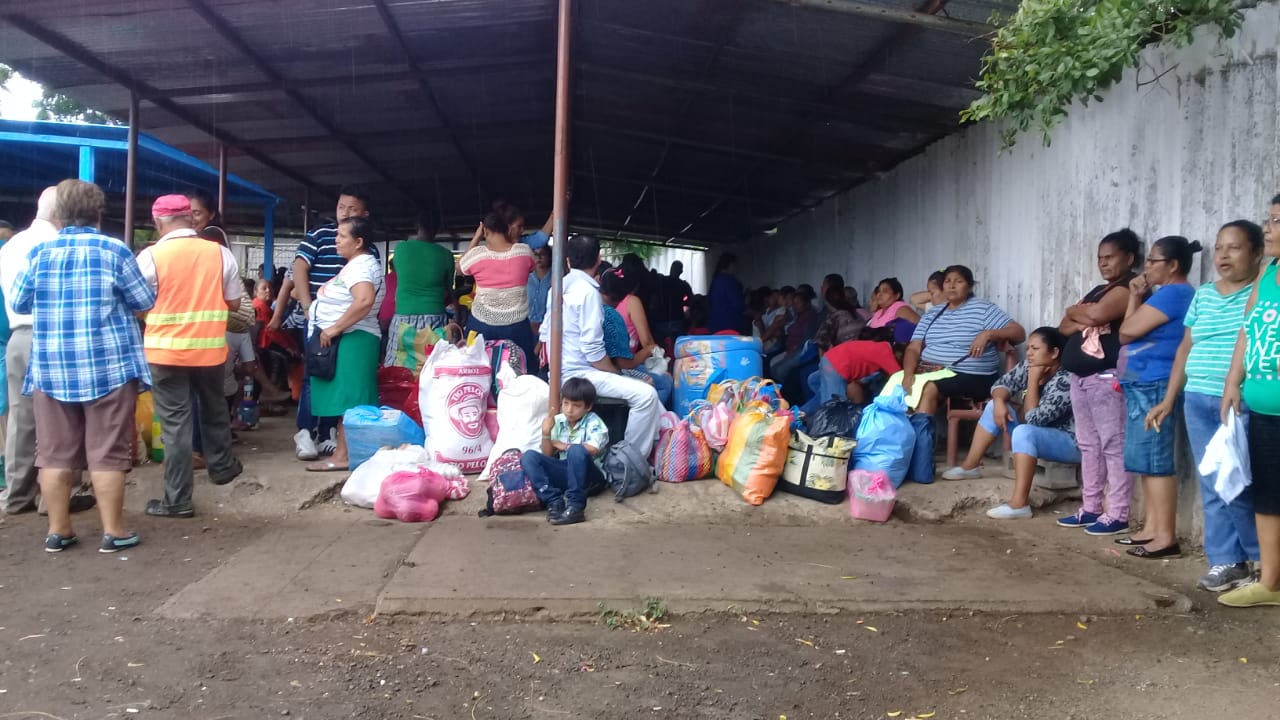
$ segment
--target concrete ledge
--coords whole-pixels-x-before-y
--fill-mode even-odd
[[[596,617],[600,601],[616,609],[639,607],[645,597],[660,597],[674,613],[725,612],[814,612],[939,609],[1002,612],[1053,612],[1115,614],[1190,607],[1190,601],[1159,586],[1105,566],[1082,555],[1011,536],[994,526],[931,528],[927,534],[906,526],[851,526],[842,531],[807,527],[759,528],[636,526],[620,529],[587,524],[562,528],[498,518],[490,522],[437,521],[378,595],[376,613],[454,619],[487,617],[572,620]]]

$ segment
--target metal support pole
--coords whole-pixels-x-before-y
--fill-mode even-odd
[[[310,218],[310,188],[304,188],[303,218],[302,225],[302,230],[304,234],[308,233],[310,230],[309,224]]]
[[[559,0],[557,66],[554,173],[553,224],[552,293],[551,297],[549,339],[547,350],[549,361],[550,411],[554,413],[559,409],[562,382],[563,288],[564,262],[568,230],[567,224],[570,138],[570,79],[571,0]]]
[[[136,92],[131,92],[130,96],[126,175],[124,226],[124,242],[131,250],[135,248],[136,199],[137,187],[136,179],[138,146],[138,138],[140,117],[139,112],[139,98]]]
[[[274,214],[277,206],[274,201],[266,205],[264,216],[264,246],[262,277],[270,282],[274,277],[275,272],[274,259]]]
[[[227,167],[228,163],[227,152],[227,148],[225,143],[220,143],[218,157],[218,212],[220,216],[225,216],[226,208],[227,182]],[[225,218],[223,222],[225,225]]]

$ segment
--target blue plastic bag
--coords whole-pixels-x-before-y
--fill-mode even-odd
[[[909,471],[917,434],[907,416],[906,399],[901,387],[895,387],[890,395],[876,398],[864,411],[857,431],[857,444],[853,456],[853,470],[884,471],[890,478],[895,488],[902,484]]]
[[[390,407],[357,406],[346,411],[343,416],[343,424],[348,448],[349,468],[353,470],[370,458],[382,447],[398,447],[403,444],[422,445],[426,442],[424,429],[401,411]]]
[[[910,416],[909,420],[916,434],[916,438],[913,449],[908,477],[911,481],[922,484],[931,484],[935,481],[936,469],[934,459],[935,434],[934,429],[934,417],[927,414],[917,413]]]

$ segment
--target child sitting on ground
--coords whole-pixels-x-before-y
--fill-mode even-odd
[[[547,508],[547,520],[554,525],[569,525],[585,521],[586,498],[604,489],[607,483],[598,462],[609,442],[609,431],[604,421],[592,411],[597,398],[595,386],[585,378],[572,378],[564,383],[561,393],[561,414],[546,417],[543,427],[541,452],[532,450],[523,454],[521,463],[528,479]]]

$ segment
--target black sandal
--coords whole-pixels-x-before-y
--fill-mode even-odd
[[[1128,555],[1142,559],[1172,559],[1181,557],[1181,550],[1179,545],[1176,543],[1162,549],[1153,551],[1148,550],[1145,546],[1136,547],[1126,551]]]
[[[1136,539],[1131,536],[1128,537],[1120,538],[1113,540],[1116,544],[1124,546],[1143,546],[1148,544],[1153,541],[1154,538],[1144,539]]]

